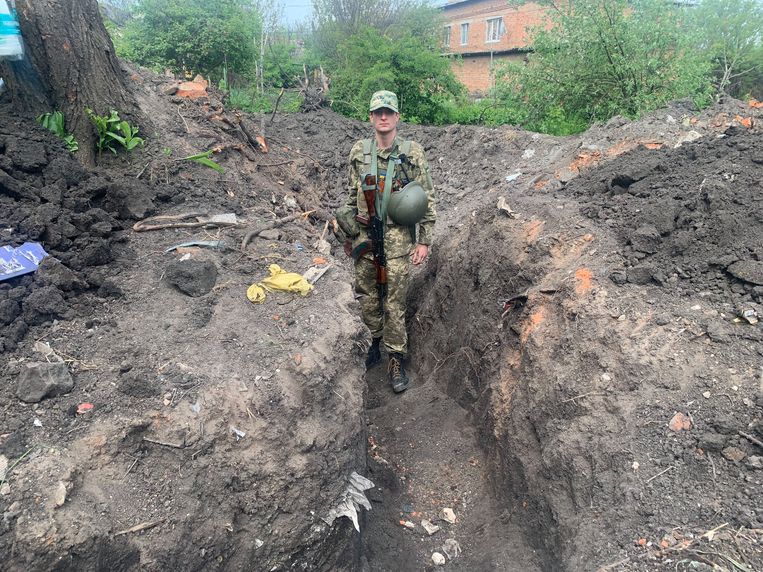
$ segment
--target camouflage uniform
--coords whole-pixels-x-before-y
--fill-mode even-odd
[[[355,291],[361,305],[363,319],[375,339],[383,337],[384,345],[390,353],[407,354],[407,334],[405,324],[406,300],[411,263],[409,256],[416,243],[431,245],[435,219],[435,196],[431,177],[423,148],[417,142],[410,142],[410,149],[406,160],[395,168],[395,182],[391,186],[384,181],[385,193],[392,187],[396,189],[407,184],[406,175],[421,184],[429,199],[426,213],[415,229],[397,225],[388,217],[385,226],[385,251],[387,266],[387,293],[384,310],[379,301],[373,257],[370,251],[357,259],[355,269]],[[350,165],[349,183],[351,191],[345,207],[355,209],[361,218],[368,218],[368,208],[361,187],[361,178],[367,168],[364,162],[363,141],[358,141],[351,150],[349,159]],[[383,180],[390,156],[397,158],[401,151],[402,139],[396,137],[390,149],[378,151],[378,179]],[[366,228],[359,227],[360,233],[353,239],[352,246],[356,247],[368,239]]]

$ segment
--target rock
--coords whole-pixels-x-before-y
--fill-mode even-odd
[[[57,259],[50,256],[43,260],[39,267],[35,278],[47,285],[53,286],[63,291],[79,291],[87,289],[87,283],[76,274]]]
[[[446,558],[442,554],[438,552],[434,552],[431,558],[433,563],[437,566],[444,566],[446,563]]]
[[[60,291],[55,286],[45,286],[34,291],[25,298],[22,304],[25,321],[30,324],[40,324],[45,321],[60,317],[68,308]]]
[[[67,393],[73,389],[74,382],[65,363],[30,362],[23,366],[19,375],[16,395],[22,401],[29,403],[36,403],[47,397],[53,397]]]
[[[60,480],[53,495],[54,504],[57,509],[64,505],[66,499],[67,491],[66,484]]]
[[[664,326],[670,324],[671,320],[670,316],[666,314],[660,314],[662,315],[658,315],[655,319],[655,323],[660,326]]]
[[[659,249],[662,239],[659,232],[654,226],[649,225],[645,225],[638,228],[631,237],[630,241],[633,248],[638,251],[651,254],[657,252]]]
[[[215,264],[210,261],[202,261],[190,259],[188,260],[180,260],[169,264],[165,272],[165,280],[182,292],[193,297],[198,297],[207,294],[215,285],[218,272]]]
[[[654,268],[650,265],[645,264],[641,265],[638,265],[628,269],[626,273],[627,281],[628,282],[633,284],[644,285],[648,284],[652,282],[652,276],[654,272]]]
[[[456,516],[454,512],[451,508],[443,508],[440,513],[440,518],[446,521],[451,524],[454,524],[456,521]]]
[[[763,469],[763,456],[751,455],[753,456],[748,457],[746,462],[746,466],[752,469],[761,470]]]
[[[434,534],[440,530],[439,526],[435,525],[428,520],[425,519],[421,521],[421,525],[429,535],[430,535]]]
[[[692,426],[691,420],[687,416],[680,412],[676,412],[672,419],[670,421],[668,426],[672,431],[679,432],[683,430],[690,430]]]
[[[712,452],[719,452],[726,446],[727,437],[721,434],[712,432],[707,432],[702,435],[699,440],[699,446],[703,449]]]
[[[21,308],[18,302],[14,300],[4,300],[0,302],[0,326],[4,326],[12,323],[21,313]]]
[[[627,281],[627,274],[625,270],[620,269],[611,271],[609,278],[612,282],[619,285],[625,284]]]
[[[727,269],[728,272],[738,279],[758,285],[763,285],[763,261],[746,260],[736,262],[730,265]]]
[[[728,447],[722,450],[722,454],[726,459],[734,462],[738,462],[742,461],[745,457],[746,453],[740,449],[736,447]]]
[[[281,234],[280,230],[276,229],[268,229],[259,233],[258,237],[267,240],[272,240],[276,241],[281,238]]]

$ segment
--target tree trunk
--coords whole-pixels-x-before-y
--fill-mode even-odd
[[[24,60],[3,62],[0,69],[15,107],[21,111],[37,114],[59,110],[64,113],[67,132],[73,133],[79,144],[78,158],[86,165],[94,165],[96,132],[85,112],[85,108],[90,108],[99,115],[108,115],[109,109],[115,109],[134,123],[139,113],[137,105],[127,89],[127,80],[114,51],[113,45],[101,18],[96,0],[16,0],[16,7],[25,48]]]

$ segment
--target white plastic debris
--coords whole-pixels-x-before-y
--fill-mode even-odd
[[[258,538],[256,538],[254,542],[256,548],[259,548],[263,546],[264,544],[264,542]]]
[[[702,393],[702,394],[705,399],[709,399],[711,397],[711,393],[710,391],[706,391]]]
[[[242,438],[246,436],[246,432],[238,429],[234,426],[230,426],[230,429],[232,433],[236,436],[236,441],[238,441]]]
[[[452,508],[446,508],[441,509],[440,518],[452,524],[456,523],[456,516]]]
[[[329,525],[332,525],[335,519],[344,515],[352,521],[356,531],[360,532],[357,512],[361,506],[367,510],[371,510],[371,504],[365,496],[364,491],[374,487],[373,482],[353,471],[349,478],[349,482],[345,490],[342,494],[337,505],[330,510],[327,516],[321,519]]]
[[[431,521],[425,519],[421,521],[421,525],[429,535],[433,535],[440,530],[440,527],[432,523]]]
[[[43,425],[39,418],[34,418],[33,423],[34,426],[37,427],[43,427]]]
[[[413,522],[409,521],[404,521],[403,524],[404,527],[408,529],[413,530],[415,529],[415,525]]]
[[[462,550],[459,543],[453,538],[449,538],[443,543],[442,549],[451,561],[460,555]]]
[[[535,150],[531,148],[529,148],[524,151],[522,155],[522,159],[528,159],[532,158],[535,154]]]
[[[506,176],[505,179],[507,182],[511,182],[517,179],[523,174],[519,171],[516,172]]]
[[[446,560],[444,556],[440,553],[438,552],[434,552],[431,558],[433,563],[437,566],[443,566],[446,564]]]

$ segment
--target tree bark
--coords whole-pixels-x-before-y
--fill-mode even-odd
[[[108,115],[110,109],[118,110],[121,116],[135,123],[139,115],[138,107],[127,88],[127,79],[114,52],[113,45],[103,23],[96,0],[16,0],[16,8],[25,49],[24,60],[3,62],[0,69],[14,106],[21,111],[37,114],[59,110],[64,113],[67,132],[73,133],[79,144],[78,158],[86,165],[94,165],[96,132],[85,112],[85,108],[90,108],[99,115]]]

